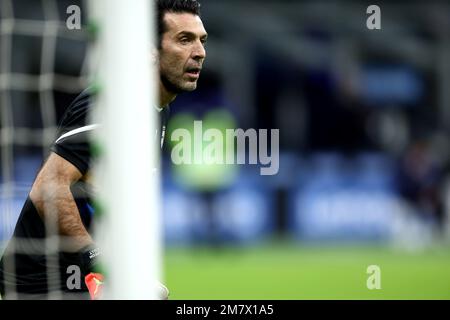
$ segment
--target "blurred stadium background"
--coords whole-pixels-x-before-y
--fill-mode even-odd
[[[180,96],[171,106],[171,129],[203,119],[210,127],[280,129],[280,170],[276,176],[260,176],[256,165],[206,168],[173,167],[170,158],[170,143],[167,139],[163,157],[163,186],[165,249],[165,279],[173,299],[448,299],[450,295],[450,152],[450,5],[443,1],[381,2],[382,29],[371,31],[366,28],[366,9],[370,1],[209,1],[203,0],[202,18],[209,34],[206,64],[196,92]],[[3,245],[9,238],[29,188],[55,134],[57,125],[70,101],[88,85],[88,51],[90,35],[84,2],[77,0],[0,0],[0,102],[1,139],[0,240]],[[74,4],[82,8],[82,30],[68,30],[65,24],[67,6]],[[368,265],[378,265],[381,269],[381,290],[367,290]]]

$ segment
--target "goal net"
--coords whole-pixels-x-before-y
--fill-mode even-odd
[[[93,123],[102,123],[91,136],[92,145],[99,155],[92,173],[97,196],[94,214],[94,238],[102,250],[100,269],[106,276],[103,297],[113,299],[149,299],[158,298],[154,284],[160,279],[159,184],[159,178],[156,170],[159,151],[154,142],[155,116],[152,110],[155,100],[150,53],[153,35],[152,1],[138,0],[132,3],[121,0],[110,1],[52,0],[31,1],[19,0],[0,0],[0,155],[1,159],[0,184],[0,255],[8,248],[21,254],[44,254],[47,258],[47,272],[64,239],[51,231],[56,221],[45,221],[48,236],[43,239],[28,239],[19,243],[10,240],[33,182],[43,163],[50,153],[50,147],[57,139],[58,126],[71,102],[87,87],[97,88],[90,118]],[[58,279],[49,279],[49,298],[58,299],[66,297],[60,289],[50,290],[52,281],[56,282],[55,288],[61,287]],[[4,260],[5,275],[15,276],[16,262],[13,257]],[[7,298],[21,298],[15,285],[4,287]]]

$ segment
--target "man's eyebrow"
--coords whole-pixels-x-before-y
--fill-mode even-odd
[[[177,36],[184,36],[197,37],[197,34],[193,32],[187,31],[181,31],[175,36],[179,37]],[[206,33],[201,35],[200,34],[200,38],[207,38],[208,36],[208,34]]]

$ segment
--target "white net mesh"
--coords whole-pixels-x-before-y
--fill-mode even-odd
[[[49,155],[49,147],[55,140],[57,127],[66,109],[77,94],[87,86],[87,32],[84,23],[86,19],[82,10],[81,29],[68,29],[66,22],[69,16],[66,9],[71,5],[76,5],[83,10],[85,4],[79,0],[72,1],[60,0],[0,0],[0,119],[1,167],[0,202],[0,248],[2,253],[13,232],[17,220],[32,183],[42,162]],[[13,246],[26,252],[46,247],[48,252],[54,245],[40,246],[38,239]],[[13,259],[6,259],[4,269],[15,270]],[[16,288],[7,288],[9,296],[14,297]],[[51,244],[54,239],[47,239],[47,244]]]
[[[159,266],[159,228],[157,203],[158,177],[151,174],[160,153],[152,148],[156,117],[152,71],[149,56],[152,39],[151,1],[139,0],[130,5],[123,1],[91,1],[90,6],[83,1],[51,0],[0,0],[0,62],[1,126],[0,249],[4,252],[0,270],[4,278],[0,283],[5,298],[87,298],[83,275],[92,272],[91,268],[84,268],[77,281],[70,277],[71,267],[85,267],[81,253],[86,250],[85,241],[79,241],[80,233],[65,233],[65,228],[78,231],[83,225],[90,234],[84,233],[84,240],[92,241],[91,226],[95,209],[91,206],[94,196],[91,171],[88,164],[85,172],[79,167],[78,156],[90,163],[91,151],[89,144],[92,131],[98,128],[91,121],[102,122],[103,134],[96,134],[95,143],[104,153],[100,154],[99,167],[107,167],[102,173],[111,183],[99,181],[103,192],[101,200],[110,224],[104,229],[109,241],[103,243],[104,269],[110,276],[105,288],[109,298],[128,298],[141,299],[156,298],[155,289],[147,284],[156,282]],[[67,190],[56,181],[64,174],[49,165],[54,160],[49,148],[79,170],[83,177],[72,181]],[[70,160],[55,149],[59,141],[69,136],[77,136],[84,131],[83,152],[74,141]],[[84,92],[90,102],[76,100],[66,117],[65,112],[75,98],[90,84],[90,74],[95,74],[102,89],[96,96],[92,87]],[[102,34],[88,53],[90,29],[86,24],[88,8],[92,13],[93,24],[99,27]],[[61,120],[75,118],[80,109],[84,120],[67,123],[60,127]],[[102,118],[91,117],[91,109],[101,110]],[[124,282],[121,274],[124,269],[131,273]],[[75,222],[71,214],[80,210]],[[81,207],[89,209],[83,213]],[[132,38],[125,32],[132,32]],[[84,248],[77,247],[82,242]]]

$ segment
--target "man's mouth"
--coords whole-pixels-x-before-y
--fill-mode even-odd
[[[187,68],[186,71],[187,74],[192,77],[198,78],[200,74],[201,70],[201,68],[195,67],[189,67],[191,68]]]

